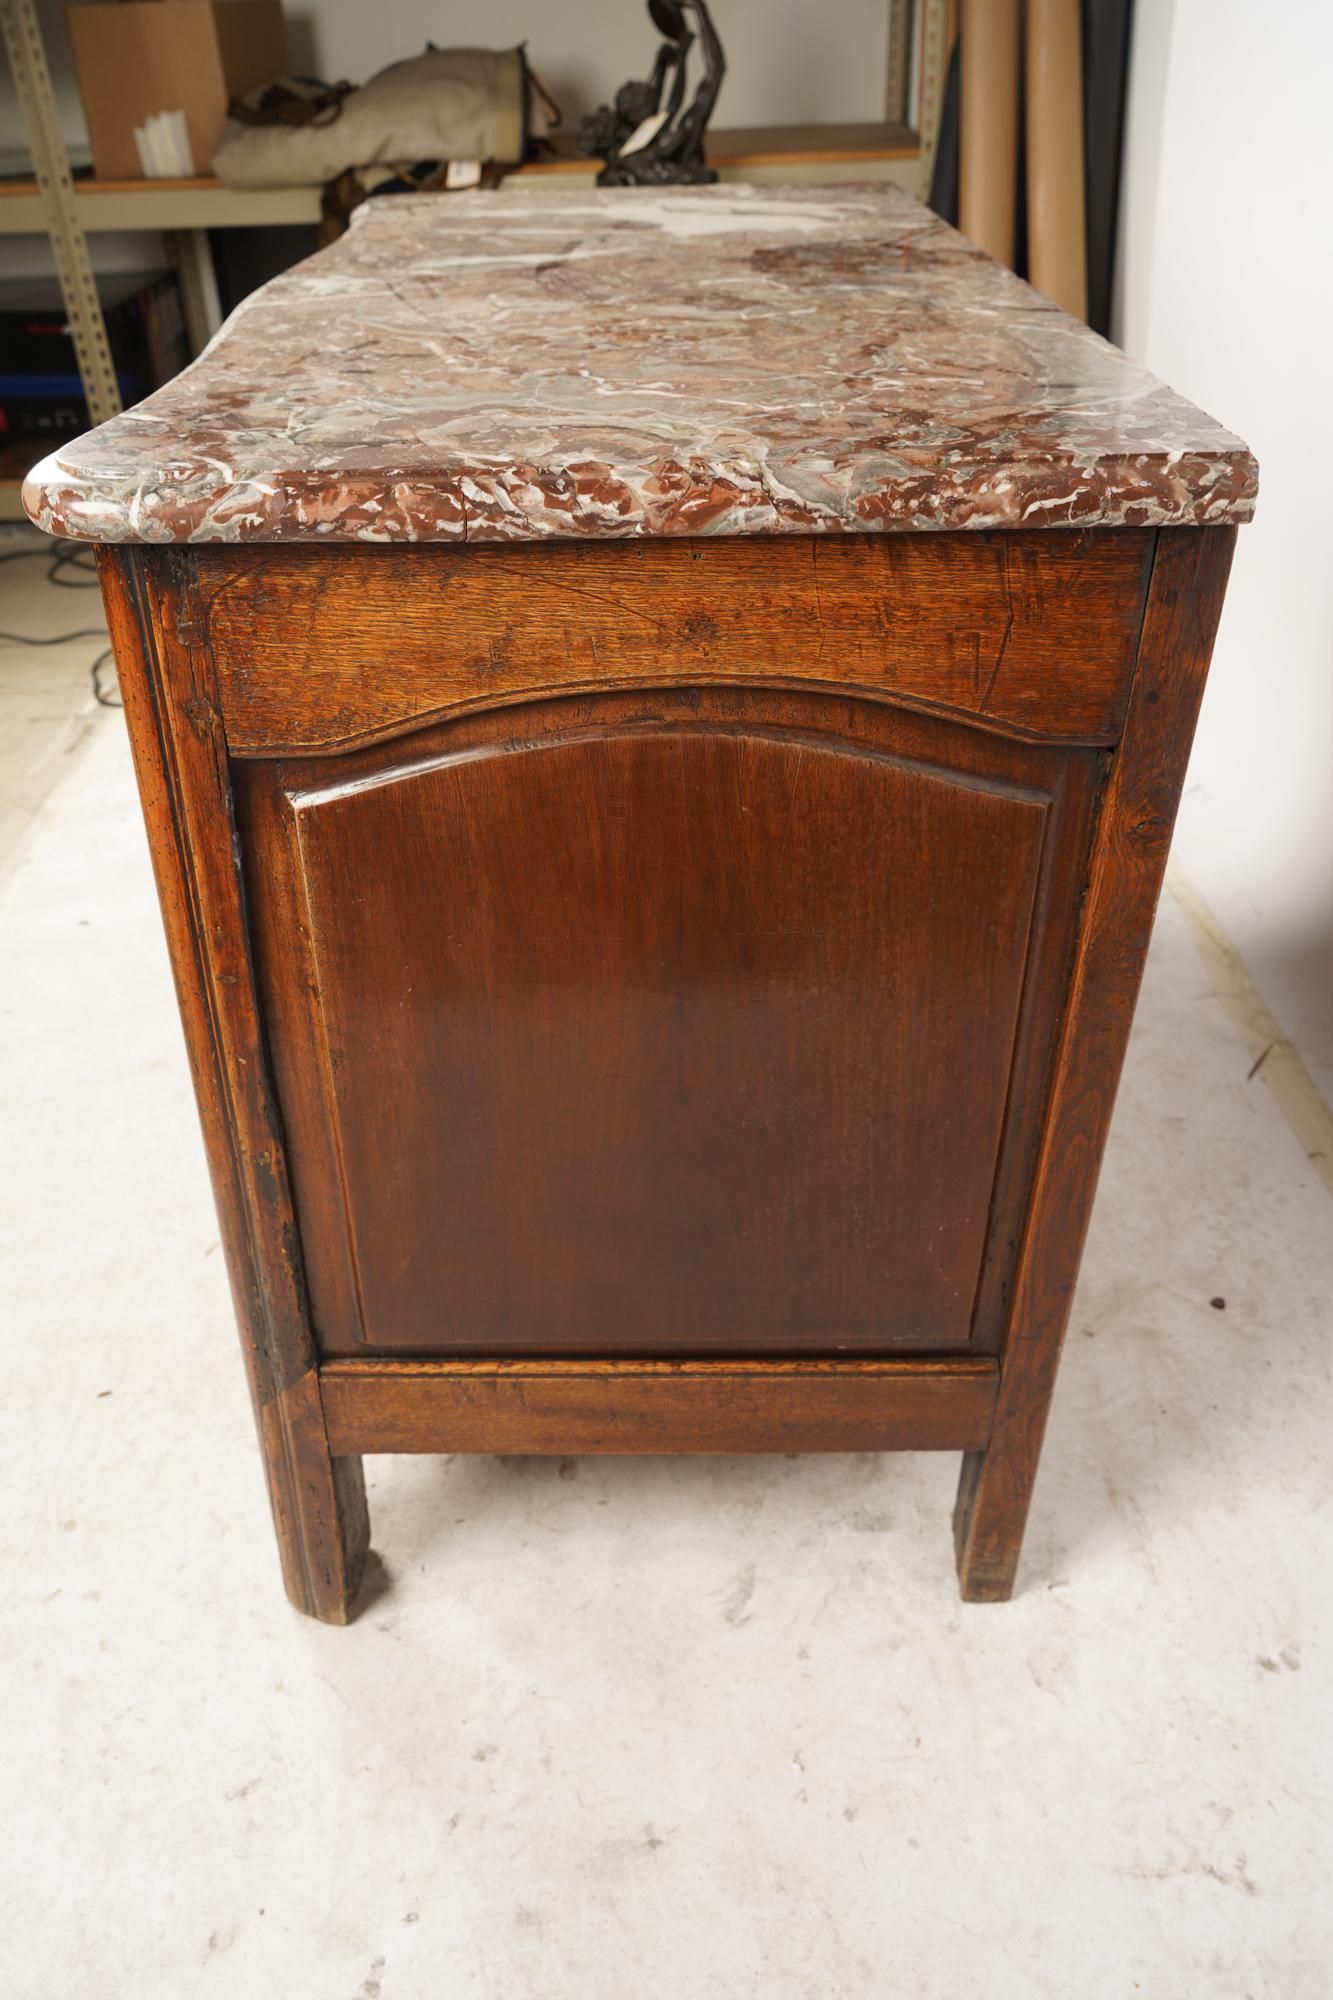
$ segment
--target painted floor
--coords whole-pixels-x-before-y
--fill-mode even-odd
[[[1056,1400],[1017,1599],[1007,1607],[961,1607],[950,1568],[949,1515],[958,1462],[950,1457],[641,1461],[369,1460],[372,1518],[388,1587],[346,1632],[302,1621],[283,1600],[121,720],[89,707],[77,729],[56,699],[0,896],[0,1343],[0,1569],[0,1994],[7,2000],[437,2000],[623,2000],[629,1995],[822,2000],[1149,1996],[1326,2000],[1333,1949],[1333,1714],[1330,1707],[1333,1207],[1217,999],[1183,916],[1163,906]],[[86,703],[87,641],[61,654],[65,707]]]

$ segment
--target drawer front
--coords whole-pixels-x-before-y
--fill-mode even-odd
[[[553,700],[468,716],[350,754],[237,764],[237,804],[260,993],[282,1107],[316,1332],[325,1354],[778,1354],[985,1349],[993,1340],[1066,964],[1100,758],[1095,753],[1015,742],[936,718],[814,692],[700,688]]]
[[[836,688],[933,712],[962,715],[1004,734],[1074,743],[1113,744],[1122,730],[1156,532],[1131,529],[1031,534],[882,535],[401,550],[354,545],[308,549],[202,548],[197,556],[201,604],[214,659],[228,747],[235,757],[340,753],[459,714],[554,694],[632,687],[757,685]]]

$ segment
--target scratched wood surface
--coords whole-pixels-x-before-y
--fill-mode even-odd
[[[975,717],[1006,733],[1092,743],[1111,743],[1120,733],[1151,558],[1151,530],[1080,533],[922,535],[563,544],[518,548],[342,549],[209,548],[198,551],[200,595],[215,663],[228,746],[233,756],[340,751],[468,709],[528,700],[539,694],[630,685],[816,684]]]

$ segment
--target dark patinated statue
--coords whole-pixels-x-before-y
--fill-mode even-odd
[[[578,140],[583,153],[606,160],[597,182],[602,186],[715,182],[717,175],[704,159],[704,136],[725,72],[725,57],[705,0],[648,0],[650,16],[664,38],[649,79],[628,82],[617,92],[614,106],[603,106],[581,122]],[[688,109],[682,110],[687,80],[687,57],[697,39],[705,70]],[[698,34],[687,22],[692,15]]]

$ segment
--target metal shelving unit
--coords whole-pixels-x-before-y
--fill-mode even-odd
[[[99,231],[161,230],[176,270],[190,345],[197,353],[217,329],[221,315],[208,235],[209,229],[318,223],[321,191],[311,188],[234,190],[207,178],[176,181],[110,182],[74,179],[59,125],[49,70],[33,0],[0,0],[0,22],[33,159],[33,179],[0,181],[0,235],[46,235],[50,240],[91,417],[101,423],[121,406],[86,239]],[[887,179],[923,197],[929,185],[943,80],[948,0],[890,0],[884,119],[881,123],[713,131],[708,148],[722,179],[745,181]],[[519,169],[524,174],[593,177],[597,167],[569,148],[553,159]],[[0,518],[20,518],[19,480],[0,478]]]

